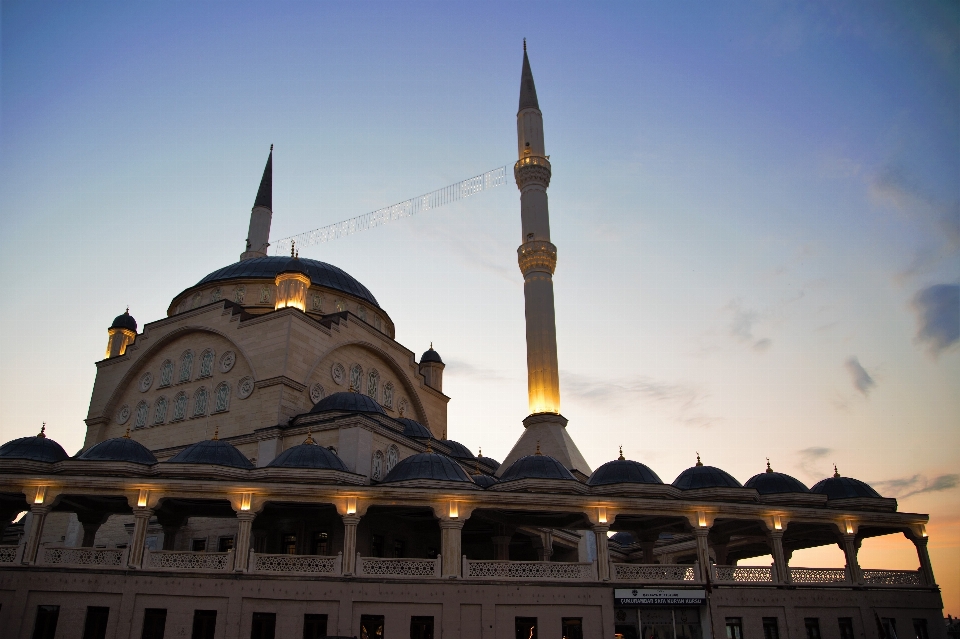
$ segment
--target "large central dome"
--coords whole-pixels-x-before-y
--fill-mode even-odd
[[[219,269],[211,273],[198,282],[198,286],[220,281],[239,279],[264,279],[273,282],[278,274],[287,270],[294,258],[283,256],[268,256],[244,260]],[[330,264],[306,258],[296,258],[299,268],[307,272],[313,285],[334,289],[361,299],[379,308],[378,302],[369,290],[346,272]]]

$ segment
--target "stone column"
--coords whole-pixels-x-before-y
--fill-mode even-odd
[[[656,541],[641,541],[640,544],[642,551],[642,560],[644,564],[652,564],[656,563],[654,550],[655,548]]]
[[[704,582],[709,581],[710,569],[708,538],[709,531],[709,527],[697,527],[695,531],[697,546],[697,560],[699,564],[702,578]]]
[[[936,583],[928,550],[928,537],[920,536],[910,538],[916,548],[920,565],[920,571],[922,583],[928,586],[934,586]]]
[[[441,531],[441,577],[453,579],[461,577],[462,568],[461,553],[461,532],[465,521],[459,520],[441,520],[439,524]]]
[[[597,559],[598,577],[600,581],[609,581],[610,577],[610,560],[608,548],[608,540],[607,533],[609,529],[609,525],[605,524],[599,524],[592,527],[596,540]]]
[[[52,505],[34,505],[30,507],[31,520],[30,529],[28,533],[22,559],[22,563],[27,564],[35,564],[36,558],[41,538],[44,521],[52,507]]]
[[[845,556],[847,573],[850,583],[859,585],[862,584],[862,575],[857,556],[857,551],[856,534],[846,533],[842,535],[841,547]]]
[[[238,572],[246,572],[248,567],[248,563],[250,547],[252,523],[257,514],[249,511],[237,512],[238,528],[235,550],[234,570]]]
[[[132,568],[140,568],[142,565],[145,542],[149,521],[154,512],[150,509],[146,508],[137,508],[133,510],[135,519],[133,533],[128,556],[128,566]]]
[[[716,559],[716,563],[719,565],[728,565],[728,556],[727,552],[728,544],[726,543],[714,543],[712,547],[714,551]]]
[[[495,559],[501,561],[509,561],[509,548],[512,537],[509,535],[498,535],[491,538],[495,548]]]
[[[775,583],[785,584],[790,583],[790,577],[788,563],[784,553],[782,542],[783,534],[782,530],[775,530],[769,533],[769,537],[774,565],[776,573]]]
[[[109,516],[109,513],[78,512],[76,515],[82,527],[83,533],[81,547],[93,547],[95,542],[95,536],[101,526]]]
[[[343,576],[350,576],[354,574],[356,570],[356,543],[357,527],[362,517],[355,515],[346,515],[342,517],[344,528],[343,557]]]

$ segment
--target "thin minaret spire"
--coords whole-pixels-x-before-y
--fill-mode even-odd
[[[260,184],[251,213],[250,222],[245,250],[241,255],[240,261],[262,257],[266,257],[269,244],[269,236],[272,217],[272,161],[273,145],[271,144],[270,151]]]

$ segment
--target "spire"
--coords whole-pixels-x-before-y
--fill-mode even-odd
[[[697,458],[696,467],[702,467],[703,465],[699,454],[697,451]]]
[[[836,478],[840,478],[841,476],[838,471],[836,464],[834,464],[834,473],[833,477]]]
[[[307,437],[304,441],[303,444],[308,444],[308,445],[316,443],[314,439],[312,437],[312,429],[311,427],[308,431]]]
[[[769,458],[767,458],[766,467],[766,473],[770,473],[774,472],[771,467]]]
[[[39,438],[46,438],[45,431],[45,421],[44,423],[43,421],[42,426],[40,433],[36,436]]]
[[[533,77],[526,49],[526,41],[524,38],[524,52],[521,81],[519,105],[518,111],[527,108],[534,108],[539,110],[539,106]]]
[[[270,152],[256,197],[254,207],[261,206],[266,208],[272,210],[272,156],[273,146],[271,143]]]
[[[623,460],[625,459],[623,455],[622,444],[619,448],[619,455],[618,460]]]

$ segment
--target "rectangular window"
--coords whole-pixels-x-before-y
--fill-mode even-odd
[[[218,552],[226,552],[234,548],[234,536],[229,536],[227,537],[220,537],[218,541]]]
[[[382,535],[372,535],[371,540],[371,556],[376,557],[384,557],[384,539]]]
[[[312,553],[315,555],[320,555],[325,556],[329,554],[329,534],[325,531],[317,531],[314,533]]]
[[[916,639],[929,639],[926,619],[913,619],[913,623]]]
[[[252,617],[251,632],[250,639],[275,639],[276,613],[271,613],[255,612]]]
[[[144,610],[144,619],[141,639],[163,639],[164,635],[167,610],[165,609],[148,608]]]
[[[384,633],[384,617],[381,615],[361,615],[361,634],[360,639],[383,639]]]
[[[853,620],[851,617],[840,617],[838,620],[840,635],[840,639],[854,639]]]
[[[83,639],[105,639],[109,614],[109,607],[102,607],[88,606],[86,614],[84,626]]]
[[[805,618],[804,621],[807,639],[821,639],[819,620],[818,618]]]
[[[321,639],[327,636],[327,615],[323,614],[304,614],[303,639]]]
[[[191,543],[191,550],[195,552],[204,552],[206,549],[206,539],[193,539]]]
[[[434,639],[434,618],[431,616],[411,616],[410,639]]]
[[[562,618],[562,635],[563,639],[583,639],[582,618]]]
[[[33,636],[32,639],[54,639],[56,632],[59,613],[59,606],[51,605],[38,605]]]
[[[296,535],[290,534],[282,535],[281,553],[285,554],[292,555],[297,555],[297,539]]]
[[[898,636],[896,628],[896,618],[882,618],[881,620],[884,631],[887,639],[898,639]]]
[[[762,620],[762,624],[764,636],[764,639],[779,639],[778,620],[776,617],[764,617]]]
[[[515,639],[537,639],[537,617],[515,617]]]
[[[195,610],[193,624],[192,635],[192,639],[214,639],[215,633],[217,614],[217,610]]]
[[[742,626],[742,618],[737,618],[731,617],[726,619],[726,633],[727,639],[743,639]]]
[[[401,558],[405,557],[405,540],[394,540],[393,547],[393,557],[397,558]]]

